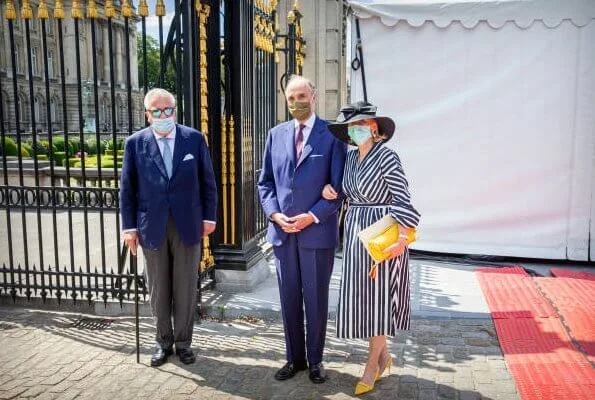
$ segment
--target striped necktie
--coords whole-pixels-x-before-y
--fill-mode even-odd
[[[304,142],[304,138],[303,131],[306,125],[300,124],[299,127],[295,142],[296,162],[300,159],[304,145],[303,142]]]

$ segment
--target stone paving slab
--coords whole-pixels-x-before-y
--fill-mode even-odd
[[[114,317],[105,329],[74,328],[74,322],[81,318],[99,318],[82,314],[11,307],[0,309],[0,399],[24,398],[47,399],[258,399],[351,399],[353,387],[363,370],[367,343],[361,340],[346,341],[335,338],[334,321],[329,323],[325,362],[329,376],[328,383],[313,385],[304,372],[287,382],[276,382],[272,376],[284,362],[283,327],[277,322],[267,322],[253,318],[227,321],[205,320],[195,327],[193,346],[197,355],[197,363],[183,366],[175,357],[160,368],[151,368],[148,364],[152,346],[153,324],[150,318],[141,318],[141,364],[136,364],[134,333],[134,319],[130,317]],[[411,331],[401,333],[390,342],[390,350],[396,360],[391,375],[381,381],[374,392],[361,398],[378,399],[499,399],[513,400],[519,397],[500,350],[491,320],[453,319],[419,319],[413,320]]]
[[[418,259],[413,256],[410,261],[410,278],[412,318],[468,318],[490,319],[490,312],[474,272],[475,265],[452,262],[440,262],[432,260]],[[244,315],[256,316],[267,319],[280,319],[280,304],[277,280],[274,262],[270,259],[269,264],[270,272],[269,277],[252,292],[233,293],[205,292],[203,299],[203,305],[210,315],[215,316],[223,315],[233,318]],[[329,315],[334,318],[338,304],[342,267],[342,258],[340,252],[335,258],[333,273],[331,278],[329,294]]]

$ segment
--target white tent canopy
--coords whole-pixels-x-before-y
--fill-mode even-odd
[[[365,65],[368,100],[379,107],[379,113],[397,120],[397,134],[389,145],[398,151],[409,179],[414,201],[422,214],[419,239],[414,248],[438,252],[595,261],[595,0],[401,1],[354,1],[349,4],[360,19],[361,39]],[[359,70],[350,72],[351,100],[363,99],[361,76]],[[349,61],[355,56],[356,32],[353,22],[348,29],[350,45]]]

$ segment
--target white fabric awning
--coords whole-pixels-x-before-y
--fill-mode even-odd
[[[396,120],[397,134],[387,143],[398,152],[408,177],[414,205],[422,214],[418,239],[412,248],[438,252],[595,261],[595,0],[513,0],[493,1],[415,0],[379,1],[353,0],[349,2],[359,19],[361,40],[357,37],[351,19],[347,27],[349,65],[360,43],[364,57],[368,100],[378,106],[378,113]],[[350,99],[354,101],[364,99],[361,69],[353,71],[348,67]]]
[[[468,29],[475,27],[479,21],[485,21],[493,28],[498,29],[508,22],[512,22],[520,28],[528,28],[536,21],[540,21],[549,28],[555,28],[565,20],[569,20],[578,27],[587,25],[595,16],[595,0],[437,0],[348,0],[355,14],[361,18],[379,17],[384,25],[393,26],[400,21],[405,21],[412,26],[418,27],[429,21],[441,28],[445,28],[455,21],[459,22]]]

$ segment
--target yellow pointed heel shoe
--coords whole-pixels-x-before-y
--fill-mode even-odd
[[[362,381],[358,381],[356,385],[354,394],[357,396],[370,392],[374,389],[374,382],[370,385]]]
[[[393,363],[392,358],[391,356],[384,367],[383,372],[388,370],[388,375],[390,375],[391,368]],[[381,380],[382,379],[382,375],[379,370],[376,375],[375,382],[377,382]]]

